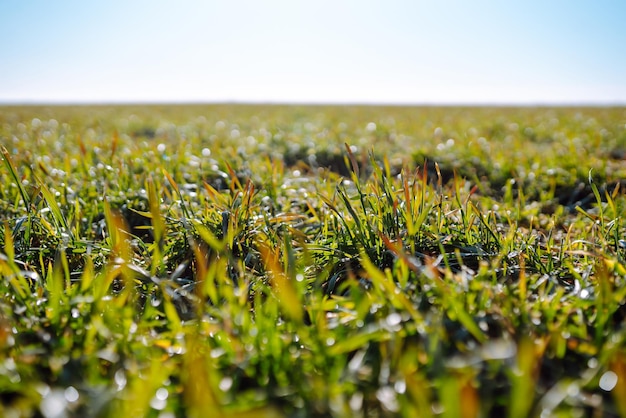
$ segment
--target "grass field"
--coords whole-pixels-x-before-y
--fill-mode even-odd
[[[201,105],[180,106],[0,107],[0,416],[186,417],[379,416],[434,417],[626,417],[626,108],[507,108]]]

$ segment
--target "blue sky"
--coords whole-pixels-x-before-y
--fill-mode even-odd
[[[0,4],[0,102],[236,102],[401,103],[440,104],[626,104],[626,0],[507,0],[355,1],[347,0],[289,1],[267,0],[95,1],[3,0]]]

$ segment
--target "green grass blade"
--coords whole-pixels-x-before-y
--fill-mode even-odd
[[[1,149],[1,150],[5,166],[9,172],[11,178],[17,187],[21,196],[25,206],[28,212],[30,212],[31,204],[28,193],[26,191],[17,173],[15,166],[12,161],[8,151],[4,146]]]
[[[53,218],[56,225],[60,230],[60,232],[71,234],[67,221],[57,202],[56,198],[40,178],[35,174],[34,177],[40,188],[42,194],[45,200],[53,215]]]

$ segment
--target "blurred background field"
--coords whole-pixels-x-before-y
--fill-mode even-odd
[[[588,178],[590,169],[597,179],[613,185],[624,178],[624,159],[626,155],[626,135],[624,108],[463,107],[220,105],[166,106],[19,107],[3,108],[2,116],[4,145],[26,163],[66,171],[65,183],[73,181],[70,172],[113,162],[117,159],[125,164],[116,180],[142,181],[146,173],[161,166],[184,173],[184,177],[194,183],[219,176],[219,172],[227,172],[225,161],[259,181],[267,168],[265,161],[281,161],[287,175],[316,176],[325,170],[345,176],[350,172],[344,161],[345,143],[352,145],[364,165],[371,164],[368,154],[381,163],[384,156],[395,173],[405,166],[410,170],[430,160],[429,171],[434,174],[433,162],[437,162],[445,181],[451,180],[454,172],[474,183],[487,195],[502,195],[506,181],[515,181],[514,189],[521,188],[531,197],[537,197],[542,193],[555,193],[558,201],[572,209],[578,201],[589,197]],[[128,186],[121,181],[119,187],[123,190]],[[80,149],[82,154],[71,154]]]

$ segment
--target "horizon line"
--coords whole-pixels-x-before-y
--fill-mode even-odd
[[[185,106],[220,105],[285,106],[333,106],[410,107],[558,107],[562,108],[569,107],[576,108],[583,107],[626,107],[626,101],[545,101],[541,100],[533,101],[457,101],[417,101],[413,102],[407,101],[347,101],[293,100],[165,100],[24,100],[8,100],[0,99],[0,107],[72,106]]]

